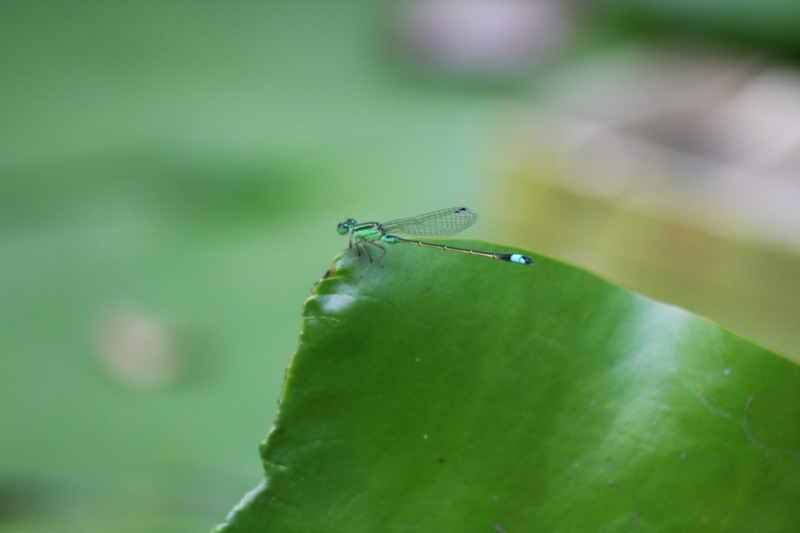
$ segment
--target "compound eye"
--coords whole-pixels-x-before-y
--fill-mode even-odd
[[[348,226],[344,223],[339,223],[337,227],[337,232],[341,235],[345,235],[348,231]]]

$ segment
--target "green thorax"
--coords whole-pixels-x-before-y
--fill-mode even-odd
[[[377,222],[358,223],[353,219],[349,219],[338,225],[338,233],[343,234],[349,233],[358,240],[375,241],[380,241],[389,243],[393,243],[397,242],[397,238],[386,234],[381,224]]]

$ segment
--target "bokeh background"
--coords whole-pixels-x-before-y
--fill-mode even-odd
[[[385,220],[465,204],[482,214],[481,222],[465,235],[528,248],[576,263],[646,295],[693,310],[794,359],[800,354],[800,4],[791,0],[562,2],[539,0],[475,0],[236,2],[2,1],[0,9],[0,531],[207,531],[262,477],[256,447],[271,426],[286,364],[298,340],[301,304],[345,242],[333,229],[344,218]]]

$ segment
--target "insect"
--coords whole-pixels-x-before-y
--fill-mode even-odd
[[[351,249],[355,246],[360,256],[362,249],[372,263],[372,259],[367,250],[367,245],[378,247],[383,251],[382,260],[387,251],[385,244],[403,243],[443,250],[460,252],[525,265],[533,264],[534,260],[519,253],[501,254],[480,251],[420,241],[403,237],[401,235],[424,238],[439,238],[459,233],[474,224],[478,216],[475,211],[467,207],[456,207],[435,211],[414,217],[393,220],[385,223],[373,222],[360,223],[351,218],[337,225],[337,232],[341,235],[349,235]]]

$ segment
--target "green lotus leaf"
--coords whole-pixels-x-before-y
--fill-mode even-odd
[[[794,362],[752,343],[703,318],[628,291],[579,268],[535,254],[532,267],[412,246],[391,246],[381,264],[372,264],[353,250],[338,258],[307,300],[299,346],[291,360],[276,420],[261,449],[266,476],[217,529],[224,532],[345,532],[349,533],[498,532],[796,531],[800,521],[800,369]],[[453,245],[502,252],[510,250],[474,241],[451,241]]]

